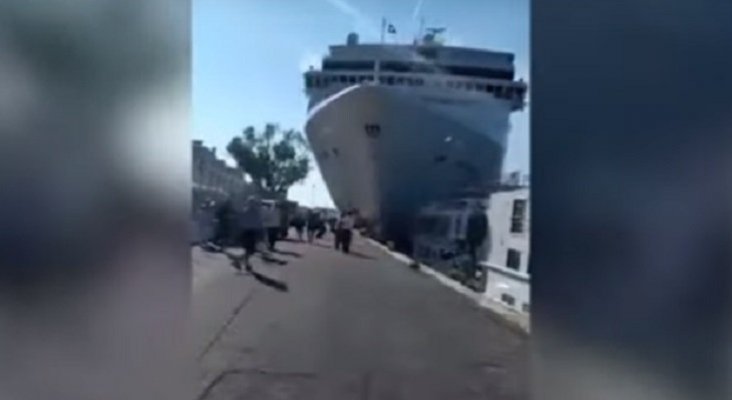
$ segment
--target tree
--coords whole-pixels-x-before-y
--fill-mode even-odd
[[[287,192],[291,186],[305,179],[310,171],[310,149],[304,137],[300,132],[293,130],[281,131],[277,125],[267,124],[263,132],[258,132],[251,125],[244,130],[241,136],[234,137],[227,146],[227,151],[235,160],[240,168],[252,181],[259,188],[269,193],[280,196],[286,196]]]

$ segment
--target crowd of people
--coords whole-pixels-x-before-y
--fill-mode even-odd
[[[346,253],[350,253],[357,213],[354,209],[345,212],[338,218],[327,218],[323,213],[316,210],[310,210],[305,213],[297,212],[288,219],[283,227],[283,221],[276,206],[273,202],[265,202],[255,197],[249,197],[243,206],[238,207],[230,200],[220,204],[216,212],[217,228],[215,236],[212,241],[216,246],[223,247],[227,245],[240,245],[245,252],[241,259],[247,272],[252,270],[250,259],[257,251],[257,246],[264,241],[269,251],[276,251],[277,241],[283,236],[287,236],[289,229],[293,228],[299,241],[303,242],[314,243],[316,239],[323,239],[329,229],[332,234],[335,249]],[[235,267],[241,270],[241,265],[237,263]]]

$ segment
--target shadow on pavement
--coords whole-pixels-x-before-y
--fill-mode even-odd
[[[273,252],[280,255],[289,256],[297,258],[301,258],[302,256],[301,254],[296,252],[291,251],[277,250],[277,249],[273,251]]]
[[[267,286],[275,289],[282,292],[289,292],[289,287],[285,282],[274,279],[255,271],[250,271],[255,280]]]
[[[268,254],[262,253],[260,253],[260,257],[262,261],[268,264],[285,265],[289,264],[288,263],[287,261],[276,258]]]
[[[327,249],[331,249],[336,250],[331,246],[316,242],[311,242],[313,243],[308,243],[311,245]]]
[[[347,255],[350,255],[356,258],[358,258],[368,260],[375,260],[376,258],[372,256],[367,255],[356,251],[351,250]]]

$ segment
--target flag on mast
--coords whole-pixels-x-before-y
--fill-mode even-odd
[[[391,34],[395,34],[398,32],[397,31],[394,25],[386,20],[386,18],[382,18],[381,31],[381,42],[383,43],[385,39],[385,33]]]

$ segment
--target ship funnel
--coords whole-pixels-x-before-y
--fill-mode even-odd
[[[349,33],[347,37],[347,45],[352,46],[358,45],[359,39],[358,34],[354,33]]]

